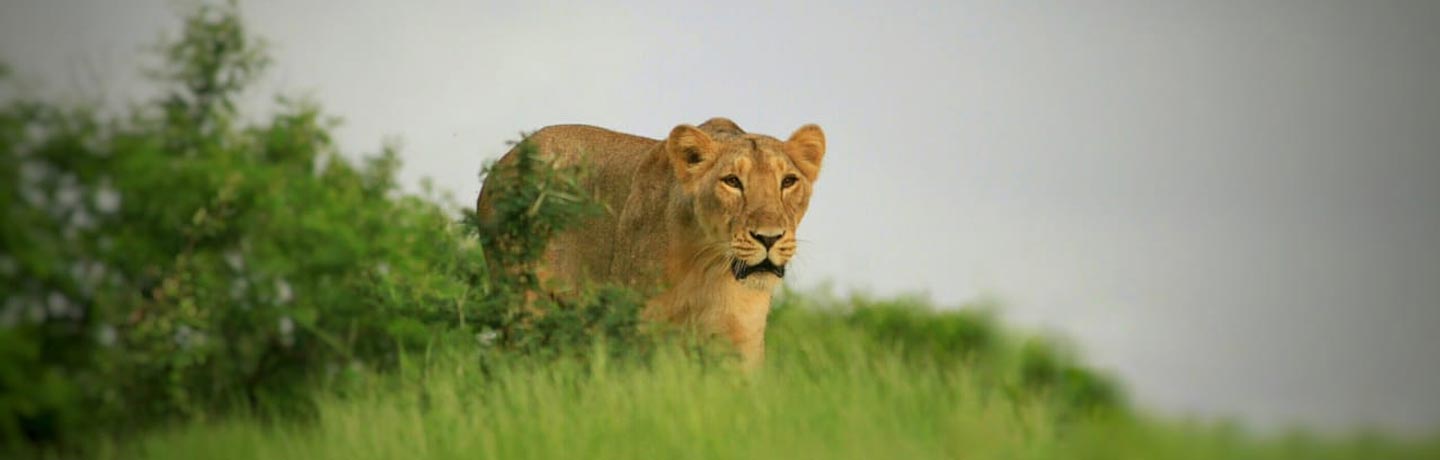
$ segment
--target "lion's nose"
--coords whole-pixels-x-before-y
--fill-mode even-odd
[[[784,231],[774,232],[776,233],[766,232],[750,232],[750,236],[759,242],[768,250],[784,235]]]

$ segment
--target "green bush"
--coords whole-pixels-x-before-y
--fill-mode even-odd
[[[454,210],[430,197],[411,196],[396,189],[397,153],[392,147],[356,162],[336,150],[329,133],[334,124],[311,104],[280,99],[280,112],[267,122],[244,126],[233,100],[268,64],[262,47],[248,36],[233,6],[203,7],[187,19],[179,40],[161,48],[167,64],[157,71],[167,95],[121,118],[105,119],[88,109],[65,109],[28,99],[9,100],[0,112],[0,280],[5,296],[0,327],[0,443],[61,441],[93,429],[123,429],[177,417],[206,417],[237,409],[274,413],[307,412],[306,387],[338,380],[352,369],[393,367],[405,352],[447,341],[481,349],[585,342],[586,333],[624,334],[634,310],[576,307],[525,325],[546,333],[526,335],[512,289],[494,289],[477,234],[454,221]],[[531,257],[545,235],[572,223],[584,207],[556,200],[523,202],[555,182],[572,181],[575,171],[528,167],[501,209],[524,206],[524,224],[484,235],[533,235],[527,244],[488,255],[497,260]],[[593,305],[636,305],[622,292],[608,291],[585,302]],[[532,149],[524,149],[522,165],[536,164]]]
[[[839,329],[841,340],[855,341],[847,334],[858,333],[866,348],[891,350],[920,367],[960,368],[970,371],[969,377],[988,388],[1001,389],[1013,400],[1044,399],[1067,414],[1085,414],[1123,411],[1127,406],[1119,385],[1109,377],[1083,366],[1075,356],[1054,340],[1006,331],[994,316],[995,305],[980,303],[938,311],[930,301],[915,296],[878,300],[860,294],[838,299],[824,292],[798,293],[786,291],[779,298],[771,324],[772,336],[781,335],[787,341],[805,340],[810,336],[834,335]]]

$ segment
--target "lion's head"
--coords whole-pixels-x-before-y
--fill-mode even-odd
[[[804,125],[783,142],[768,136],[746,133],[729,120],[717,117],[699,126],[681,125],[672,130],[664,145],[683,196],[675,204],[702,240],[698,244],[709,264],[721,267],[742,284],[759,289],[772,289],[785,274],[785,267],[796,252],[796,228],[806,212],[813,185],[817,179],[825,151],[824,133],[817,125]]]

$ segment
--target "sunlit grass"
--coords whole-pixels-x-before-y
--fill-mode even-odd
[[[1394,442],[1374,440],[1257,439],[1231,428],[1183,425],[1144,419],[1127,411],[1080,411],[1046,395],[1015,394],[990,367],[914,358],[829,315],[798,314],[778,323],[771,337],[771,356],[764,370],[750,375],[681,347],[663,347],[647,360],[635,360],[597,349],[579,358],[530,362],[448,349],[416,354],[399,374],[365,375],[356,382],[320,392],[315,417],[296,421],[265,421],[244,418],[179,426],[105,449],[114,458],[319,459],[468,458],[524,459],[529,458],[841,458],[1440,458],[1436,443],[1403,446]]]

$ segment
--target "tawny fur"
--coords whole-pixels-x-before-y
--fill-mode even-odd
[[[773,292],[781,277],[762,272],[738,280],[730,268],[736,259],[752,266],[766,260],[783,267],[796,253],[796,228],[804,215],[825,153],[824,134],[817,125],[805,125],[784,142],[768,136],[746,133],[730,120],[717,117],[698,126],[677,125],[666,139],[656,140],[583,125],[560,125],[543,128],[529,137],[543,158],[553,159],[557,165],[583,164],[589,172],[585,184],[606,207],[607,212],[551,239],[539,271],[548,287],[559,290],[591,283],[619,283],[648,294],[643,318],[692,327],[703,333],[723,336],[733,343],[747,366],[754,367],[763,361],[765,327]],[[491,191],[501,188],[488,176],[476,204],[481,219],[490,219]],[[769,250],[753,235],[779,236]],[[513,149],[501,162],[514,160]]]

